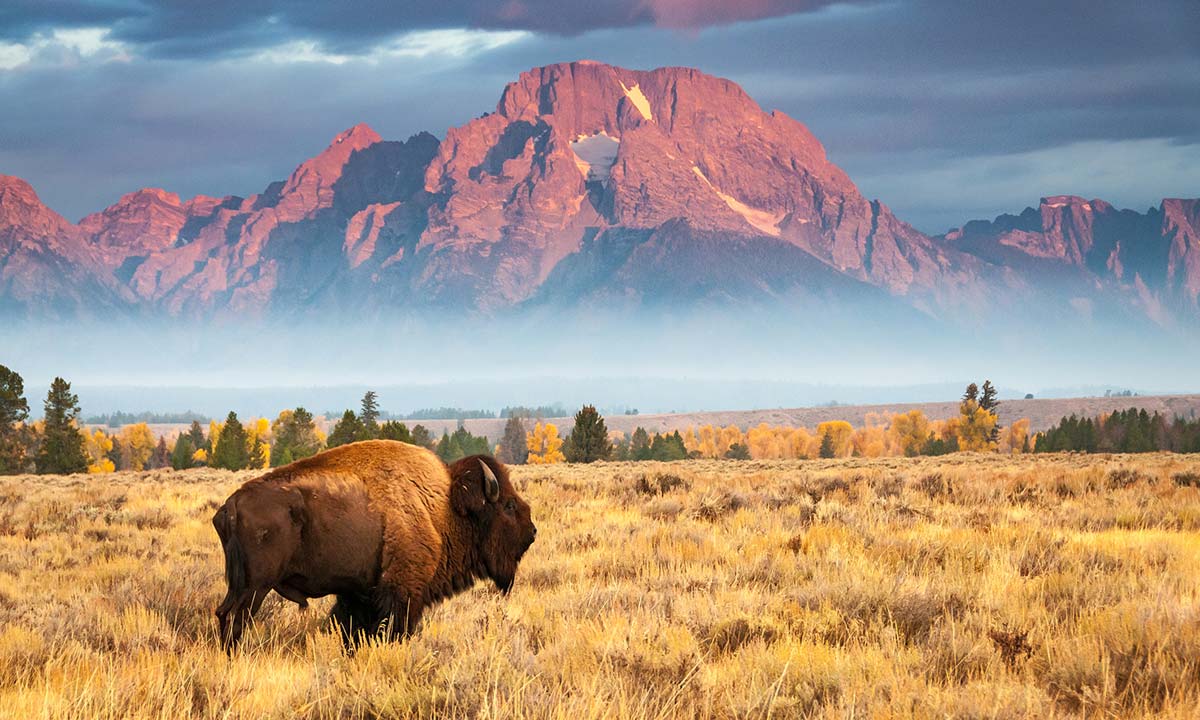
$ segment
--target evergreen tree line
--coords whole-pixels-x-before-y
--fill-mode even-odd
[[[121,411],[105,414],[89,416],[84,422],[91,425],[102,425],[112,428],[117,428],[137,423],[160,424],[179,424],[190,423],[194,421],[205,423],[209,422],[210,418],[189,410],[179,413],[163,413],[147,411],[136,413],[125,412]]]
[[[1150,414],[1144,409],[1130,409],[1092,418],[1081,418],[1073,414],[1063,418],[1053,427],[1036,435],[1034,442],[1034,452],[1057,452],[1062,451],[1135,453],[1161,451],[1192,453],[1200,452],[1200,420],[1175,417],[1172,421],[1157,413]]]
[[[500,418],[510,418],[514,417],[527,418],[565,417],[569,412],[566,407],[561,404],[552,404],[554,405],[528,406],[506,406],[502,408],[499,414]]]

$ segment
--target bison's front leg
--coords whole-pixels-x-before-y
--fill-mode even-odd
[[[270,589],[261,589],[245,591],[237,595],[230,594],[216,611],[222,648],[230,654],[239,641],[247,623],[259,609]]]
[[[346,650],[353,650],[358,643],[365,639],[378,634],[382,618],[376,602],[369,596],[353,594],[339,594],[331,612],[331,617],[341,636]]]
[[[421,619],[424,607],[419,595],[414,596],[404,592],[389,592],[384,595],[387,611],[386,616],[388,620],[388,640],[397,640],[406,637],[415,631]]]

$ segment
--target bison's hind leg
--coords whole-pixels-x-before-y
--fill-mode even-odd
[[[354,594],[339,594],[331,612],[331,617],[341,636],[343,643],[348,650],[352,650],[361,642],[378,634],[382,618],[370,596]]]

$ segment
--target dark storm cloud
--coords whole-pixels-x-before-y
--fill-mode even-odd
[[[99,24],[111,28],[111,38],[140,46],[147,54],[176,57],[206,57],[256,49],[300,38],[318,41],[325,48],[341,53],[355,53],[396,34],[417,30],[458,27],[519,30],[574,36],[598,29],[653,26],[692,30],[706,27],[812,11],[832,4],[832,0],[611,0],[600,2],[566,2],[559,0],[416,0],[405,2],[390,0],[362,0],[336,3],[323,0],[154,0],[101,2],[20,0],[0,11],[0,24],[7,39],[18,39],[49,28]]]
[[[394,139],[425,129],[439,135],[493,107],[504,85],[529,67],[586,57],[629,67],[693,66],[741,83],[765,109],[779,109],[808,125],[867,195],[881,198],[922,230],[939,231],[968,219],[1019,210],[1042,195],[1072,192],[1104,196],[1117,204],[1142,208],[1164,195],[1200,196],[1200,7],[1196,0],[1162,0],[1148,3],[1014,0],[1004,3],[964,3],[957,0],[889,0],[831,5],[823,2],[504,2],[211,2],[17,2],[0,6],[0,39],[11,43],[62,28],[102,26],[129,48],[130,62],[19,68],[0,75],[0,170],[28,177],[51,204],[75,219],[142,185],[158,185],[185,194],[253,193],[321,149],[338,130],[364,120]],[[377,58],[371,53],[407,32],[465,27],[533,32],[477,55]],[[263,61],[256,53],[298,41],[344,58],[343,64]]]

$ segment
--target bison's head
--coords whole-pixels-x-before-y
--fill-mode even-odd
[[[475,455],[455,462],[449,469],[452,480],[451,501],[455,512],[471,521],[476,531],[478,556],[483,570],[502,592],[507,593],[512,587],[519,561],[536,537],[537,530],[531,519],[530,507],[514,490],[504,464],[489,456]]]

